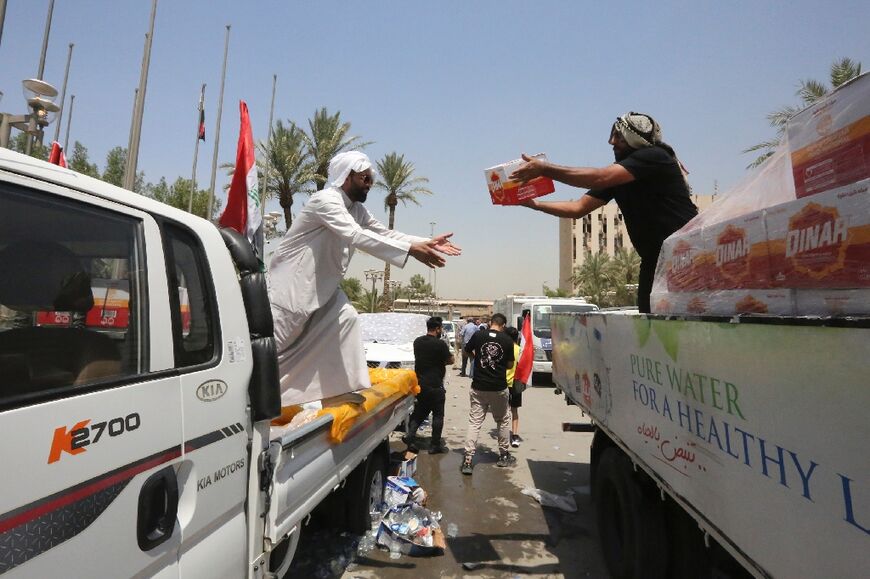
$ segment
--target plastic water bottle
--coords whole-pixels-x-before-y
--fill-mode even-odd
[[[381,522],[382,515],[380,510],[374,510],[370,512],[371,530],[376,532]]]
[[[394,540],[390,544],[389,548],[390,554],[390,559],[395,560],[400,559],[401,555],[400,546],[398,542]]]
[[[454,523],[449,523],[447,526],[447,537],[452,538],[456,538],[459,532],[458,525]]]

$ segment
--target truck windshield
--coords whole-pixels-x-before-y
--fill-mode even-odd
[[[596,308],[591,304],[543,304],[541,305],[534,305],[532,309],[533,316],[532,325],[533,333],[540,338],[551,338],[550,313],[580,313],[592,311]]]

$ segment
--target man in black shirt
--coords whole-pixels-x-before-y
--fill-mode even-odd
[[[410,449],[416,451],[414,442],[419,425],[432,412],[432,434],[429,452],[433,454],[442,453],[448,450],[441,437],[443,429],[445,401],[444,379],[446,372],[446,366],[454,364],[454,358],[445,342],[441,339],[442,327],[442,317],[431,317],[427,322],[427,334],[417,338],[414,342],[415,370],[421,391],[416,397],[414,410],[409,421],[408,444]]]
[[[663,241],[697,215],[697,209],[691,199],[691,190],[686,179],[687,173],[671,147],[662,141],[660,128],[652,116],[631,112],[618,118],[612,127],[609,142],[613,148],[616,163],[603,168],[563,167],[523,155],[526,162],[511,175],[511,179],[526,181],[539,176],[545,176],[572,186],[590,189],[588,193],[576,201],[556,202],[543,202],[533,199],[526,202],[525,206],[556,216],[578,219],[615,199],[623,216],[630,239],[641,258],[638,286],[638,309],[644,313],[650,312],[650,294],[657,261]]]
[[[501,467],[512,466],[517,460],[509,453],[511,417],[509,411],[509,394],[507,390],[506,373],[508,368],[512,366],[514,361],[513,341],[503,330],[507,322],[504,314],[496,313],[491,317],[489,329],[476,332],[465,346],[465,350],[473,357],[473,376],[470,395],[469,426],[465,446],[465,458],[461,467],[461,473],[468,475],[472,474],[473,460],[480,430],[487,411],[491,412],[498,427],[498,440],[500,455],[497,465]]]

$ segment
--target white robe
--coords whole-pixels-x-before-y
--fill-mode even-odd
[[[372,217],[362,203],[354,202],[339,188],[329,187],[314,194],[296,218],[272,257],[269,269],[271,306],[274,322],[283,406],[305,403],[369,387],[370,383],[356,312],[338,285],[356,248],[400,268],[406,264],[410,243],[427,240],[390,230]]]

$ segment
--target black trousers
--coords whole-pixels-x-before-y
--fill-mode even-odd
[[[420,425],[430,412],[432,413],[432,428],[431,447],[439,446],[443,443],[442,438],[446,393],[444,388],[432,388],[422,387],[421,391],[416,397],[414,410],[411,415],[409,422],[409,434],[411,437],[415,436]]]
[[[658,257],[658,251],[654,255],[641,258],[641,262],[639,271],[638,290],[637,300],[639,313],[650,313],[651,309],[651,302],[650,298]]]

